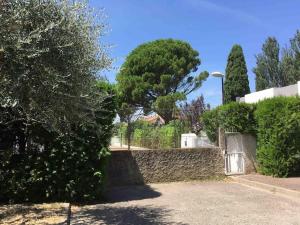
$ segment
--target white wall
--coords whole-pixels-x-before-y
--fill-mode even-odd
[[[298,84],[293,84],[295,85],[291,85],[279,88],[275,88],[275,96],[296,96],[298,93]]]
[[[267,89],[260,91],[252,93],[245,95],[245,97],[240,98],[239,102],[253,103],[257,103],[255,102],[261,101],[268,98],[272,98],[278,96],[294,96],[299,95],[300,97],[300,81],[298,81],[297,84],[287,86],[279,88],[273,88]]]
[[[259,101],[261,101],[268,98],[273,98],[275,93],[274,88],[269,88],[271,89],[268,89],[252,93],[245,95],[245,102],[248,103],[255,103]]]

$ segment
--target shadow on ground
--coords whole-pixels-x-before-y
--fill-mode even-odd
[[[98,225],[103,224],[118,225],[122,224],[123,225],[154,225],[158,224],[163,225],[186,225],[183,223],[172,222],[169,215],[170,211],[166,209],[149,206],[133,206],[117,207],[109,206],[105,205],[98,205],[91,207],[85,208],[81,208],[71,220],[72,225],[82,225],[89,224]]]
[[[161,193],[156,191],[149,186],[146,185],[142,186],[130,186],[118,187],[110,188],[109,190],[105,195],[107,203],[108,201],[111,204],[102,204],[80,207],[74,210],[73,215],[71,219],[71,224],[74,225],[94,224],[96,225],[100,224],[121,225],[130,225],[167,224],[180,225],[184,225],[183,223],[179,223],[173,222],[170,216],[171,211],[163,207],[155,207],[151,205],[145,205],[141,206],[135,205],[128,205],[127,201],[131,201],[138,200],[156,198],[162,195]]]
[[[137,200],[147,199],[154,198],[161,196],[161,193],[154,190],[149,186],[147,185],[141,185],[139,186],[132,186],[114,187],[109,189],[105,194],[105,198],[106,202],[111,202],[109,203],[115,202],[119,202]]]

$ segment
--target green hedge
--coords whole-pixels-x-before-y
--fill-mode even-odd
[[[218,127],[224,128],[226,131],[233,132],[237,132],[255,134],[256,130],[256,122],[254,116],[255,105],[252,105],[244,103],[239,103],[233,102],[228,104],[220,106],[210,111],[205,112],[201,118],[204,124],[204,129],[209,139],[213,142],[217,142],[218,132]]]
[[[242,103],[232,103],[221,106],[205,113],[202,118],[204,125],[204,129],[211,141],[217,142],[218,127],[222,127],[227,131],[232,131],[244,133],[249,133],[257,136],[257,159],[259,170],[262,174],[284,177],[297,174],[300,174],[300,97],[278,97],[259,102],[255,105]]]
[[[293,97],[279,97],[277,98],[269,99],[261,102],[257,105],[257,109],[255,113],[255,117],[258,123],[258,130],[257,134],[258,138],[257,159],[259,164],[259,169],[262,174],[284,177],[300,173],[300,99]]]

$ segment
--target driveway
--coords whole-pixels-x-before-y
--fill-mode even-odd
[[[277,195],[263,190],[255,189],[230,181],[211,181],[207,182],[170,183],[164,184],[152,184],[148,186],[136,186],[117,188],[111,189],[107,196],[107,200],[111,203],[92,205],[81,207],[73,207],[71,224],[75,225],[84,224],[138,225],[157,224],[166,224],[181,225],[185,224],[210,225],[229,225],[234,224],[241,225],[252,224],[267,225],[300,225],[300,204],[299,200],[295,200]]]

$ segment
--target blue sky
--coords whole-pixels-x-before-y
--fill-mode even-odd
[[[183,40],[189,42],[193,48],[200,52],[201,64],[199,68],[199,72],[206,70],[210,72],[215,71],[225,72],[227,57],[233,44],[240,44],[243,48],[247,65],[251,91],[254,91],[255,85],[254,75],[251,70],[255,65],[255,55],[261,51],[261,47],[263,43],[268,36],[275,36],[278,40],[282,47],[287,45],[289,40],[300,27],[300,0],[287,0],[283,1],[267,0],[230,0],[152,0],[101,0],[90,0],[90,5],[94,8],[99,9],[104,8],[107,17],[106,21],[109,25],[109,32],[104,39],[105,43],[113,46],[111,49],[111,56],[115,59],[114,66],[117,68],[105,73],[106,77],[112,82],[114,82],[117,69],[123,63],[126,56],[136,47],[140,44],[149,41],[162,38],[171,38]],[[207,102],[214,106],[221,103],[220,79],[210,77],[201,88],[188,96],[189,100],[193,99],[202,94],[203,94]]]

